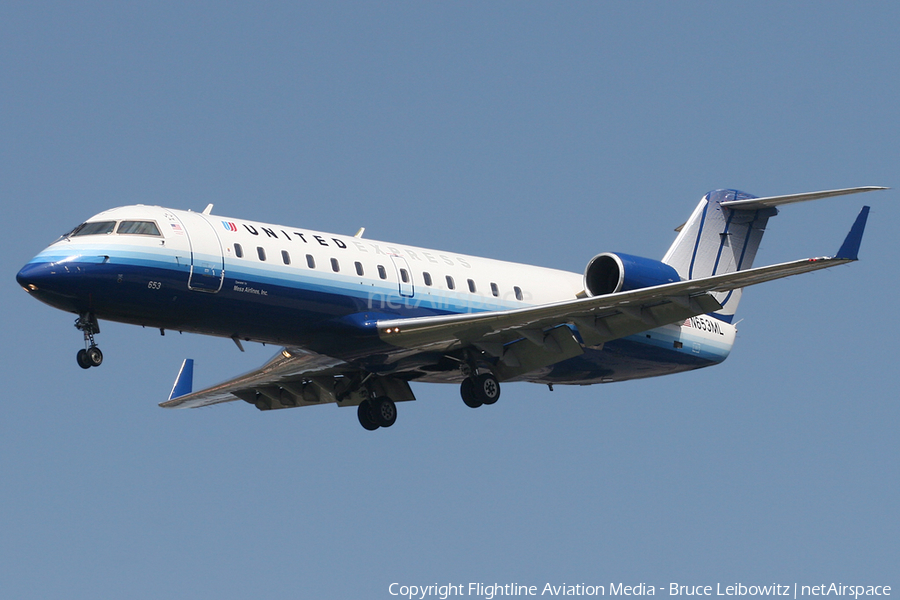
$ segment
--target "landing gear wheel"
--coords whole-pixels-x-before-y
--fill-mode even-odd
[[[494,404],[500,398],[500,385],[495,376],[489,372],[475,377],[473,383],[474,395],[482,403],[486,405]]]
[[[482,406],[483,402],[477,398],[474,390],[475,385],[472,378],[465,378],[461,384],[460,389],[460,394],[465,404],[471,408],[477,408]]]
[[[382,427],[390,427],[396,422],[397,416],[397,411],[395,403],[387,397],[382,397],[373,399],[375,417],[375,421]]]
[[[379,423],[375,420],[375,416],[372,410],[372,402],[369,400],[365,400],[358,405],[358,418],[361,425],[365,430],[374,431],[380,427]]]
[[[99,348],[94,345],[86,350],[85,356],[90,366],[94,367],[101,366],[103,359],[103,355]]]
[[[75,323],[75,326],[78,330],[83,332],[85,343],[85,349],[80,350],[76,356],[79,366],[85,369],[98,366],[102,363],[103,358],[103,354],[97,346],[94,337],[100,330],[96,317],[91,313],[81,313]]]
[[[82,349],[77,352],[76,359],[79,366],[84,369],[89,369],[92,365],[88,362],[87,355],[87,349]]]

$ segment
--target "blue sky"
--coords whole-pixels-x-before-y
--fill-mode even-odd
[[[183,357],[194,357],[196,384],[211,384],[259,365],[277,349],[253,345],[243,355],[228,341],[102,323],[103,368],[83,372],[74,362],[81,340],[70,316],[33,301],[14,283],[15,272],[56,236],[103,209],[136,202],[199,210],[212,201],[218,214],[350,234],[362,226],[375,238],[580,271],[593,255],[609,250],[660,258],[703,193],[726,186],[764,196],[870,184],[897,187],[900,14],[890,3],[195,3],[33,3],[0,5],[0,193],[4,213],[2,305],[11,333],[0,369],[7,393],[0,425],[0,595],[12,598],[389,598],[388,584],[466,582],[684,584],[831,583],[896,586],[900,539],[896,357],[897,191],[787,206],[769,225],[756,264],[834,253],[863,203],[873,208],[859,263],[755,287],[743,295],[737,347],[721,366],[667,378],[580,388],[507,385],[497,406],[475,411],[463,406],[455,386],[415,386],[419,401],[402,406],[396,427],[371,434],[360,429],[354,412],[329,406],[261,413],[243,403],[185,412],[160,409]]]

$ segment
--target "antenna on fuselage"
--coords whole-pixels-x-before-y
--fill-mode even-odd
[[[356,238],[362,238],[363,235],[365,231],[365,227],[361,227],[353,237]]]
[[[214,205],[211,203],[207,205],[207,206],[202,212],[203,215],[210,215]]]

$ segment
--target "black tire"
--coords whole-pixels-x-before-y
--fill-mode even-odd
[[[79,366],[84,369],[88,369],[92,366],[88,361],[87,355],[87,351],[84,349],[82,349],[77,352],[76,359]]]
[[[358,418],[360,423],[363,428],[369,431],[373,431],[379,428],[380,426],[374,419],[371,402],[370,400],[363,400],[358,407]]]
[[[86,362],[90,365],[88,366],[96,367],[101,365],[103,360],[103,355],[99,348],[94,345],[86,350]]]
[[[465,404],[471,408],[479,408],[484,403],[475,395],[475,384],[472,378],[465,378],[460,386],[460,394]]]
[[[500,396],[500,384],[494,375],[490,373],[485,373],[474,378],[473,385],[474,396],[484,405],[491,405],[497,402]]]
[[[390,427],[396,422],[397,416],[397,411],[395,403],[389,397],[381,397],[374,400],[375,421],[382,427]]]

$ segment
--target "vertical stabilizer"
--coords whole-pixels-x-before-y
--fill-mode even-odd
[[[705,195],[680,231],[678,236],[663,258],[663,262],[673,267],[682,279],[694,279],[732,272],[751,268],[769,217],[776,215],[778,211],[773,207],[745,209],[723,207],[720,203],[752,199],[757,197],[735,190],[714,190]],[[713,294],[724,308],[713,315],[727,322],[732,321],[741,296],[741,288],[728,292]]]

